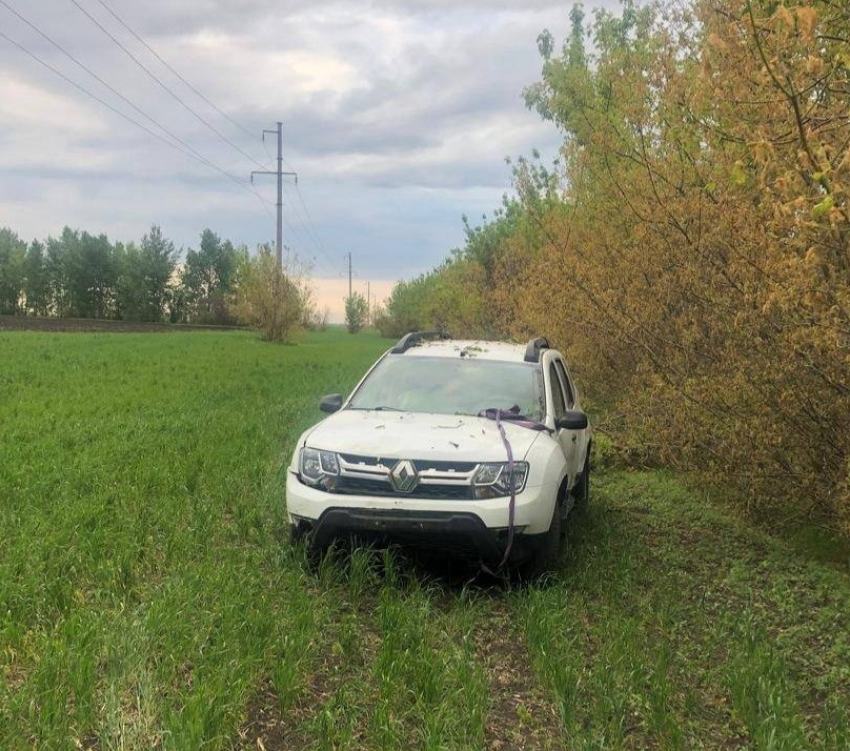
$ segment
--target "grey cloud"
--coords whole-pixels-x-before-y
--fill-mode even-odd
[[[286,218],[307,255],[320,253],[309,237],[318,233],[335,258],[337,247],[355,247],[366,268],[393,278],[435,262],[462,238],[461,213],[475,216],[497,205],[511,178],[502,158],[540,147],[553,155],[559,142],[557,132],[523,107],[520,91],[540,74],[535,38],[545,26],[563,34],[569,6],[555,0],[403,0],[399,2],[347,0],[306,4],[299,0],[105,0],[196,86],[253,133],[284,120],[286,157],[297,169],[316,227],[306,231],[293,201],[287,201]],[[65,223],[84,222],[87,229],[140,236],[151,221],[161,222],[178,244],[189,245],[206,223],[233,237],[250,243],[270,239],[274,227],[254,195],[174,151],[87,100],[0,40],[0,73],[75,103],[100,126],[62,131],[63,114],[44,104],[42,124],[18,123],[0,110],[0,222],[13,224],[27,236],[41,236]],[[256,166],[218,140],[149,79],[67,0],[8,0],[140,106],[228,172],[243,178]],[[261,144],[249,141],[172,77],[111,20],[95,0],[79,0],[204,116],[263,163],[269,160]],[[123,106],[0,7],[0,27],[123,110]],[[273,183],[258,182],[258,191],[273,200]],[[44,146],[36,153],[31,146],[34,137]]]

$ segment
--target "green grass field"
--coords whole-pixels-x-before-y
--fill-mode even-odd
[[[574,520],[562,569],[550,582],[524,589],[481,583],[465,586],[385,555],[360,551],[311,572],[301,551],[289,547],[284,529],[283,466],[299,433],[320,416],[315,403],[322,393],[348,390],[387,342],[337,331],[312,335],[296,346],[270,346],[245,333],[103,334],[0,333],[0,748],[192,749],[201,748],[361,749],[850,748],[850,580],[845,571],[809,560],[794,549],[730,519],[665,473],[597,472],[590,510]]]

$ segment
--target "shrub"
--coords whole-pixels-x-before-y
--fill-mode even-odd
[[[279,267],[274,253],[268,248],[262,248],[256,256],[245,260],[240,271],[240,283],[237,289],[233,310],[240,321],[261,331],[264,340],[276,342],[289,342],[303,322],[309,303],[309,289],[295,273],[287,273]]]
[[[349,333],[356,333],[361,330],[367,321],[368,313],[368,304],[364,296],[357,292],[355,292],[345,300],[345,309],[346,323]]]

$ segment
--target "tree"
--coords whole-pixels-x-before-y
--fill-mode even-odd
[[[117,273],[113,247],[105,235],[94,236],[86,232],[78,232],[65,227],[60,239],[56,241],[48,241],[48,254],[54,268],[54,281],[57,286],[57,297],[61,300],[60,314],[86,318],[106,318],[114,315],[114,296]]]
[[[152,225],[149,233],[142,238],[140,252],[140,257],[144,272],[145,304],[145,320],[160,321],[167,303],[175,270],[177,254],[173,243],[163,236],[161,229],[158,225]]]
[[[117,243],[115,247],[115,260],[118,272],[116,281],[115,298],[116,317],[122,320],[134,321],[155,320],[147,317],[145,273],[141,252],[136,244],[131,242],[127,246]]]
[[[726,490],[747,512],[775,520],[815,515],[850,537],[850,361],[846,356],[850,316],[850,114],[847,54],[850,20],[842,3],[789,0],[780,4],[730,0],[695,0],[689,8],[670,9],[624,0],[620,14],[597,10],[588,26],[579,8],[572,13],[569,37],[559,51],[551,34],[541,34],[542,76],[526,93],[526,102],[565,135],[559,163],[553,174],[521,160],[514,174],[518,206],[479,231],[467,231],[467,246],[432,273],[395,288],[386,314],[401,327],[420,328],[445,321],[456,335],[486,330],[518,339],[545,332],[569,357],[596,399],[618,417],[614,428],[639,461],[663,462],[692,470]]]
[[[345,309],[346,323],[349,333],[357,333],[362,329],[366,321],[368,313],[368,304],[364,296],[356,291],[350,296],[345,299]]]
[[[24,293],[27,309],[35,316],[47,316],[50,310],[50,289],[48,272],[44,250],[44,245],[36,240],[33,240],[29,247],[24,264]]]
[[[6,228],[0,228],[0,314],[13,315],[23,312],[23,294],[26,245],[14,232]]]
[[[122,319],[157,322],[161,321],[171,292],[172,279],[176,264],[176,253],[173,243],[163,237],[160,227],[153,224],[149,233],[143,236],[140,246],[131,243],[125,248],[115,245],[116,263],[119,269],[116,294],[116,305]]]
[[[309,290],[296,274],[286,272],[278,266],[275,252],[268,246],[263,246],[253,259],[246,255],[240,260],[239,271],[240,282],[236,292],[234,310],[239,320],[261,331],[263,339],[274,342],[288,342],[299,329],[305,317],[305,311],[309,306]]]
[[[222,241],[220,237],[209,229],[204,229],[199,250],[189,250],[186,255],[186,259],[181,276],[181,283],[185,291],[187,314],[190,320],[206,323],[224,324],[233,322],[227,307],[228,298],[235,287],[238,256],[237,252],[229,240]]]

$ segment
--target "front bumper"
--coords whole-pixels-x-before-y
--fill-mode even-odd
[[[347,512],[352,524],[362,524],[364,513],[372,520],[382,517],[392,519],[406,517],[416,519],[416,514],[429,521],[464,517],[474,519],[483,528],[492,532],[506,529],[508,525],[509,498],[478,500],[454,500],[372,496],[344,495],[325,492],[305,485],[299,480],[296,473],[291,470],[287,474],[287,509],[291,524],[297,525],[300,520],[314,528],[326,513],[333,510],[334,525],[341,526],[345,520],[340,512]],[[543,485],[535,487],[527,487],[516,496],[514,524],[525,535],[537,535],[548,531],[558,493],[558,485]]]

